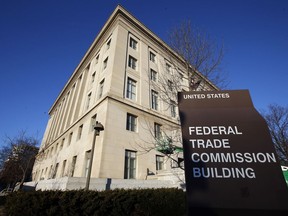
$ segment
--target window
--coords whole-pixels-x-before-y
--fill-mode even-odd
[[[104,85],[104,80],[105,82],[104,78],[100,83],[99,90],[98,99],[102,97]]]
[[[91,122],[90,126],[91,124],[90,128],[91,126],[91,131],[94,131],[94,127],[96,123],[96,120],[97,114],[96,114],[92,116],[91,121]]]
[[[162,137],[161,126],[160,124],[156,123],[154,123],[154,135],[156,139],[160,139]]]
[[[70,145],[72,140],[73,132],[72,132],[69,134],[68,145]]]
[[[180,81],[183,81],[184,76],[182,72],[179,72],[179,77]]]
[[[91,98],[91,94],[93,93],[90,92],[87,97],[86,108],[86,110],[88,110],[90,105]]]
[[[176,117],[176,103],[175,102],[171,100],[170,103],[170,107],[171,115],[173,118]]]
[[[168,81],[168,88],[171,92],[173,89],[173,82],[169,80]]]
[[[51,179],[53,172],[52,174],[53,169],[53,165],[51,165],[48,173],[48,179]]]
[[[137,50],[137,41],[130,37],[129,45],[132,49]]]
[[[55,149],[55,153],[57,153],[58,148],[59,144],[60,143],[57,143]]]
[[[167,63],[166,64],[166,71],[169,73],[171,73],[171,65]]]
[[[151,61],[155,63],[156,61],[156,55],[152,52],[150,52],[150,61]]]
[[[83,123],[80,127],[79,125],[78,132],[78,140],[81,139],[83,128]]]
[[[158,93],[156,91],[152,90],[151,91],[151,95],[152,101],[151,105],[152,109],[157,110],[158,110]]]
[[[136,152],[128,150],[125,150],[125,162],[124,175],[124,179],[135,179],[136,177]]]
[[[126,127],[126,131],[127,130],[135,132],[137,131],[137,116],[127,113]]]
[[[104,60],[103,65],[103,70],[105,70],[107,66],[108,62],[108,57]]]
[[[59,165],[59,163],[56,163],[56,164],[55,168],[53,172],[52,179],[55,179],[56,177]]]
[[[136,70],[137,66],[137,59],[133,58],[135,57],[129,56],[128,66],[133,69]]]
[[[90,68],[90,62],[86,68],[85,67],[85,72],[87,72],[87,74]]]
[[[136,81],[130,78],[128,78],[127,83],[126,98],[128,98],[132,100],[136,100]]]
[[[156,170],[158,171],[159,170],[163,170],[164,158],[163,156],[157,155],[156,156]]]
[[[96,71],[92,74],[91,81],[91,83],[94,83],[95,79]]]
[[[99,54],[98,54],[95,59],[95,64],[98,64],[99,60]]]
[[[110,47],[111,43],[111,38],[106,44],[107,51]]]
[[[89,169],[91,157],[91,150],[87,151],[86,152],[86,158],[85,167],[85,171],[84,169],[85,173],[84,172],[85,176],[85,178],[86,176],[87,178]]]
[[[64,160],[63,163],[62,168],[61,177],[64,177],[66,175],[65,172],[65,171],[67,160]]]
[[[157,72],[152,69],[150,71],[150,78],[151,80],[156,82],[157,80]]]
[[[73,156],[71,167],[71,172],[70,176],[73,177],[74,175],[75,168],[76,166],[77,156]]]

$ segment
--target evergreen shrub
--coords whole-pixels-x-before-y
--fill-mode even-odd
[[[43,216],[48,215],[54,216],[61,215],[71,215],[75,216],[80,215],[85,215],[90,216],[94,215],[105,216],[109,215],[122,216],[132,215],[136,216],[161,215],[171,215],[175,216],[180,215],[182,216],[186,214],[186,198],[185,193],[181,189],[169,188],[162,188],[160,189],[130,189],[128,190],[120,189],[104,191],[88,191],[82,190],[60,191],[45,191],[15,192],[6,197],[5,210],[8,216],[19,215],[23,216],[28,215],[39,215]]]

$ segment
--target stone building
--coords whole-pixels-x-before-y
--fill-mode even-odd
[[[182,90],[189,90],[187,75],[185,71],[185,65],[180,57],[158,37],[121,6],[117,6],[67,82],[49,111],[50,116],[40,149],[33,171],[33,181],[38,183],[52,179],[57,182],[64,178],[86,178],[88,170],[94,133],[93,127],[96,121],[101,122],[104,128],[96,139],[92,170],[91,175],[92,179],[130,179],[141,180],[152,179],[157,180],[161,174],[170,172],[178,166],[162,152],[172,141],[172,137],[178,137],[177,141],[173,142],[173,146],[181,146],[181,138],[179,138],[180,124],[177,107],[177,94],[172,87],[181,84]],[[180,152],[172,155],[175,161],[183,157]],[[211,84],[200,88],[216,89],[215,85]],[[169,90],[173,96],[167,97]]]

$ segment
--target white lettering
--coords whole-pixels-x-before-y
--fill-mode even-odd
[[[192,146],[192,148],[230,148],[229,141],[228,139],[206,139],[208,140],[200,139],[190,139],[189,141],[191,142]]]
[[[256,178],[256,176],[255,171],[251,168],[250,167],[246,168],[237,168],[231,167],[233,168],[224,167],[220,168],[212,167],[193,167],[192,170],[192,174],[194,178],[239,178],[251,178],[249,179]]]
[[[190,135],[241,135],[242,133],[243,132],[239,131],[237,126],[200,126],[190,126],[189,128],[188,126],[189,134]]]

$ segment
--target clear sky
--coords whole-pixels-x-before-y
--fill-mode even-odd
[[[128,0],[124,1],[102,0],[0,0],[0,100],[0,146],[5,135],[12,137],[16,136],[20,130],[24,130],[30,135],[36,136],[41,140],[44,133],[49,116],[48,111],[61,90],[104,24],[119,3],[157,35],[165,41],[169,30],[183,20],[190,19],[195,25],[209,33],[216,40],[225,44],[225,54],[222,67],[228,75],[229,84],[226,89],[249,89],[256,110],[265,110],[269,104],[275,103],[287,107],[288,90],[287,86],[288,76],[288,0],[282,0],[152,0]]]

